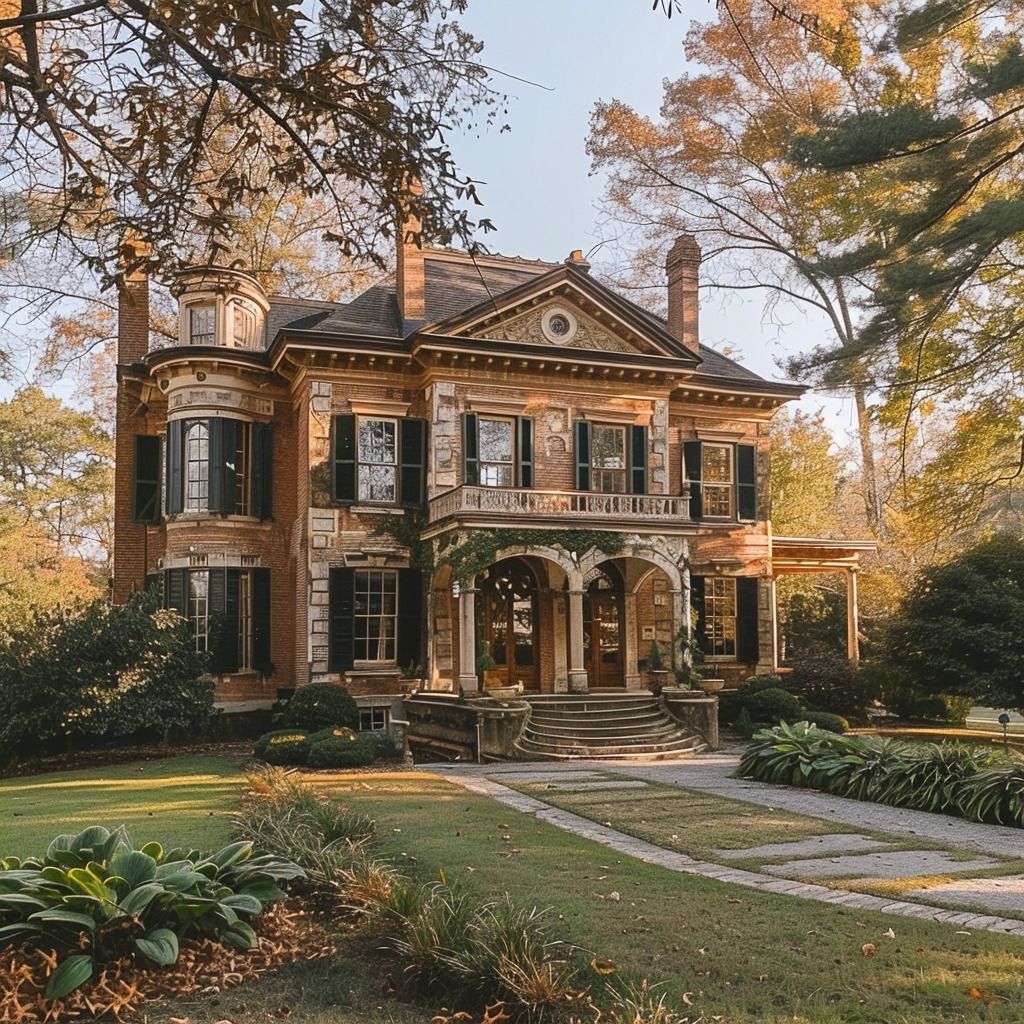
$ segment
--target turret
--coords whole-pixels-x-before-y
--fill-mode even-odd
[[[174,291],[179,300],[179,345],[184,346],[215,346],[256,350],[266,347],[265,324],[269,306],[269,299],[259,282],[252,276],[236,268],[216,267],[192,267],[180,272]]]

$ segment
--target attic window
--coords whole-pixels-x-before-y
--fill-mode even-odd
[[[546,338],[550,343],[561,344],[572,340],[578,330],[578,323],[576,317],[568,310],[556,307],[547,311],[542,320],[542,329]]]
[[[563,336],[569,334],[571,330],[571,325],[566,317],[561,314],[555,314],[549,319],[548,324],[550,330],[554,335]]]

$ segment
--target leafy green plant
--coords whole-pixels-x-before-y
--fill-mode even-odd
[[[719,697],[719,710],[720,720],[727,725],[736,722],[742,710],[746,707],[746,703],[752,695],[767,689],[787,689],[786,683],[780,676],[772,674],[750,676],[734,690],[728,690],[721,693]],[[753,716],[749,716],[753,722]]]
[[[357,729],[359,724],[359,709],[355,701],[344,687],[329,683],[314,683],[298,688],[286,706],[282,722],[284,726],[312,732],[337,726]]]
[[[315,768],[363,767],[373,763],[377,756],[377,747],[368,735],[360,734],[348,729],[336,728],[311,735],[308,759],[309,766]]]
[[[750,694],[743,704],[753,721],[774,724],[785,721],[790,723],[804,720],[806,712],[800,701],[786,690],[774,688],[766,688]]]
[[[254,748],[254,755],[272,765],[306,765],[310,750],[310,738],[308,733],[300,729],[292,728],[273,731],[265,734],[256,741]]]
[[[647,668],[653,672],[663,671],[665,667],[663,653],[657,640],[653,640],[650,646],[647,658]]]
[[[956,743],[929,743],[911,748],[905,764],[900,772],[894,774],[891,786],[885,796],[885,802],[935,812],[956,812],[961,799],[963,782],[1001,758],[1000,753],[993,747],[971,747]]]
[[[803,720],[823,730],[839,734],[846,733],[849,728],[849,722],[843,717],[839,715],[821,711],[805,711],[801,714]]]
[[[266,854],[257,855],[251,842],[236,842],[211,855],[184,849],[165,850],[154,841],[136,849],[123,826],[113,832],[95,825],[78,834],[57,836],[41,858],[7,858],[0,862],[0,945],[25,945],[65,952],[45,991],[49,998],[62,998],[90,979],[100,964],[131,952],[155,966],[169,966],[178,960],[180,939],[191,936],[205,937],[246,951],[256,946],[255,920],[265,908],[284,896],[278,884],[302,877],[304,871],[293,862]]]
[[[822,781],[819,771],[819,761],[826,755],[834,751],[834,742],[838,737],[803,722],[791,725],[783,723],[773,728],[755,733],[754,740],[744,752],[737,770],[738,776],[776,783],[809,786]]]
[[[872,705],[878,694],[873,675],[855,670],[844,653],[827,644],[813,643],[796,653],[791,660],[792,671],[788,680],[788,688],[797,695],[812,709],[841,715],[862,721],[866,720],[868,707]]]
[[[1024,827],[1024,758],[1016,757],[1005,763],[983,769],[964,781],[958,796],[960,805],[965,816],[971,819]]]

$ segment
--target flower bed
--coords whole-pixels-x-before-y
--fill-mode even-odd
[[[748,779],[815,789],[845,797],[958,816],[977,821],[1024,827],[1024,757],[989,747],[972,747],[947,743],[916,744],[875,736],[837,735],[804,723],[779,726],[758,732],[742,757],[737,774]]]

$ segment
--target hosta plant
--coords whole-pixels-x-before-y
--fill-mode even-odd
[[[255,853],[250,842],[236,842],[209,856],[193,850],[165,850],[155,841],[135,848],[123,826],[113,832],[95,825],[76,835],[58,835],[41,858],[6,858],[0,861],[0,945],[22,945],[55,950],[63,957],[48,982],[46,996],[61,998],[90,979],[100,964],[131,952],[151,965],[168,966],[178,961],[179,939],[202,936],[246,951],[256,946],[256,935],[252,923],[267,906],[284,896],[279,884],[303,876],[303,870],[289,861]]]

